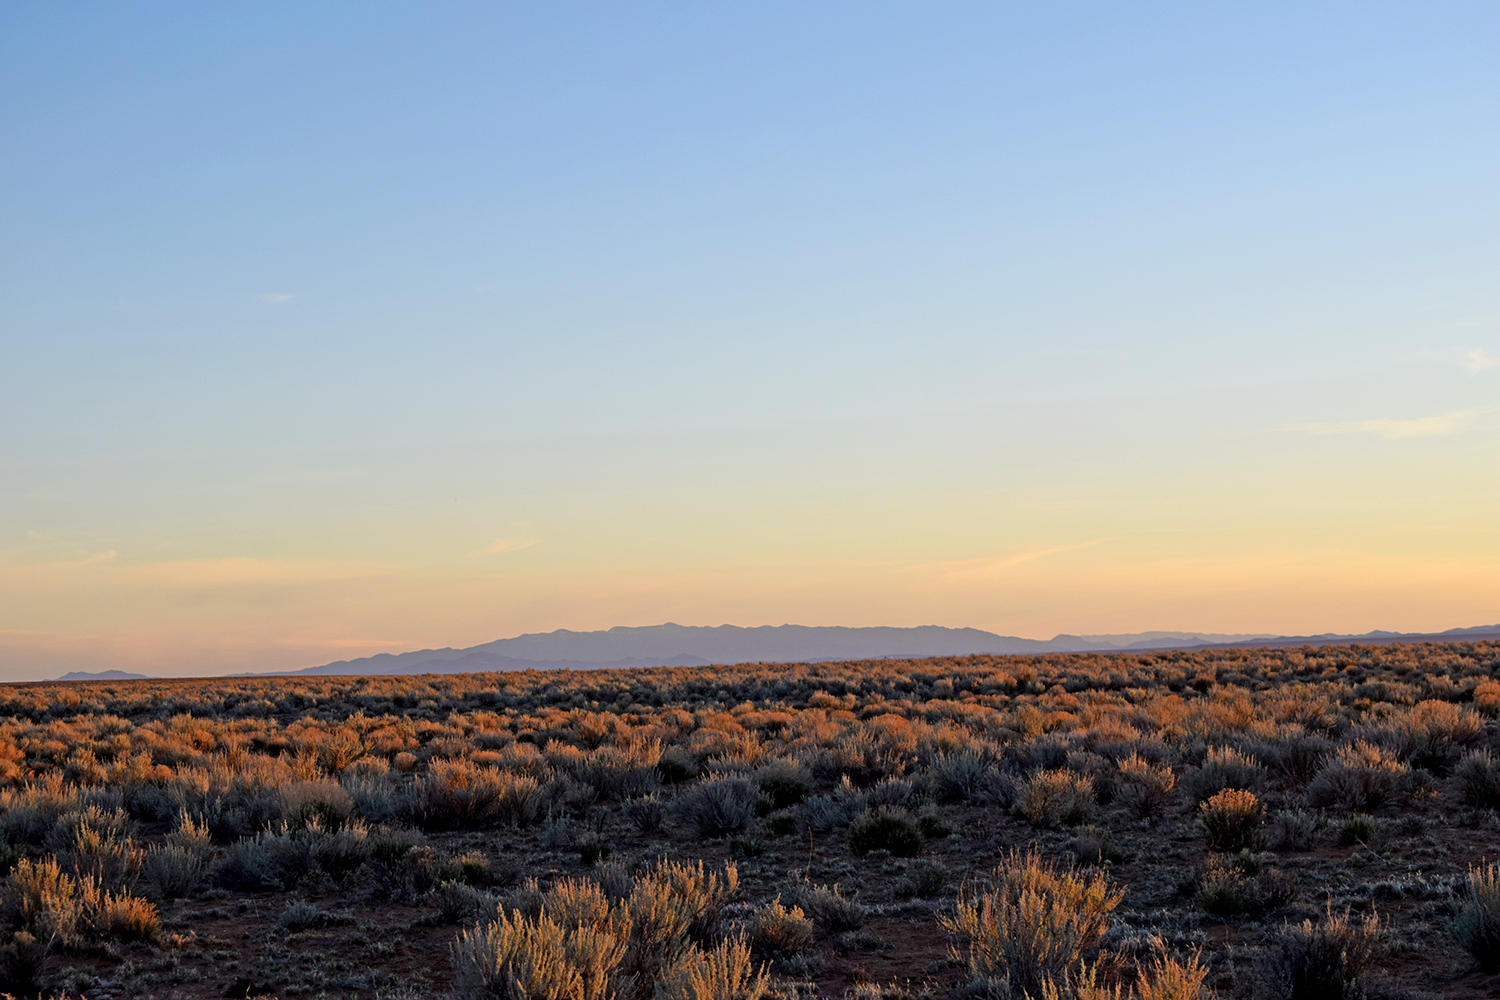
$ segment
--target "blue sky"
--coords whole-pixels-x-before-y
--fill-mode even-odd
[[[0,610],[0,673],[125,664],[179,671],[318,663],[325,649],[460,644],[525,630],[665,621],[972,624],[1023,634],[1156,628],[1437,627],[1500,619],[1497,453],[1500,391],[1500,146],[1493,128],[1500,12],[1493,4],[1061,5],[253,5],[15,4],[0,11],[4,218],[0,241]],[[1015,572],[940,586],[932,568],[988,559]]]

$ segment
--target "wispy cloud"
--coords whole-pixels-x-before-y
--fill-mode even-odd
[[[474,557],[494,556],[527,549],[539,544],[539,540],[523,538],[498,538],[473,551],[470,555]]]
[[[117,559],[119,552],[113,549],[60,559],[55,557],[41,560],[25,558],[28,551],[21,549],[0,550],[0,567],[9,567],[18,569],[67,570],[109,563]],[[20,559],[12,558],[20,554]]]
[[[1500,356],[1491,355],[1482,349],[1473,349],[1466,354],[1464,365],[1466,370],[1471,373],[1477,373],[1500,367]]]
[[[1394,440],[1403,439],[1450,436],[1463,430],[1487,408],[1474,408],[1419,418],[1380,418],[1344,421],[1294,423],[1282,426],[1284,430],[1320,436],[1356,434],[1367,434]]]
[[[260,301],[272,304],[284,304],[292,301],[296,298],[295,294],[286,292],[265,292],[257,296]]]
[[[1063,554],[1090,548],[1113,540],[1108,538],[1098,538],[1076,543],[1033,548],[999,555],[960,560],[951,560],[920,564],[909,568],[951,579],[972,580],[1003,576],[1006,572],[1032,562]]]

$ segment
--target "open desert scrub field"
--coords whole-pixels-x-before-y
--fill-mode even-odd
[[[109,998],[339,997],[591,1000],[860,997],[1219,998],[1492,997],[1500,994],[1500,643],[1435,644],[390,678],[241,679],[0,686],[0,991],[22,996]]]

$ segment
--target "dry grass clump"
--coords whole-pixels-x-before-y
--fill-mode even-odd
[[[751,941],[757,949],[776,957],[784,957],[800,954],[811,941],[814,934],[814,925],[801,908],[795,905],[787,908],[779,897],[756,909],[750,920],[749,935]]]
[[[81,810],[71,811],[59,818],[47,839],[65,868],[76,877],[89,876],[99,883],[113,887],[122,887],[132,882],[139,872],[144,855],[130,834],[130,821],[121,809],[106,810],[96,805],[90,805]]]
[[[146,853],[141,869],[141,882],[149,894],[158,899],[172,899],[184,897],[191,893],[205,877],[213,854],[213,848],[207,829],[185,814],[179,817],[177,828],[162,842],[151,847]]]
[[[862,815],[851,824],[849,832],[850,849],[855,856],[862,857],[876,850],[884,850],[897,857],[914,857],[920,852],[922,843],[921,833],[917,823],[904,811],[892,809],[879,809]]]
[[[297,781],[279,789],[283,821],[291,827],[305,826],[312,821],[328,827],[338,827],[354,814],[354,799],[350,792],[339,782],[330,777]]]
[[[869,809],[869,796],[864,792],[857,790],[845,775],[829,793],[809,796],[802,805],[803,818],[808,828],[817,833],[828,832],[849,824]]]
[[[1246,790],[1229,788],[1215,794],[1199,805],[1199,820],[1209,847],[1216,851],[1231,852],[1248,849],[1254,846],[1264,815],[1264,807],[1255,794]]]
[[[212,873],[221,887],[246,891],[285,891],[308,877],[325,875],[336,883],[344,881],[373,856],[376,842],[371,839],[369,829],[362,822],[352,821],[340,829],[328,830],[313,819],[306,827],[269,829],[254,838],[235,841],[218,860]]]
[[[1020,1000],[1127,1000],[1129,994],[1123,993],[1119,985],[1112,985],[1100,978],[1098,965],[1084,963],[1074,970],[1043,981],[1037,993],[1026,992],[1018,995],[1008,991],[997,995],[992,988],[986,990],[984,995],[995,996],[1016,997]]]
[[[1367,810],[1404,800],[1409,794],[1411,783],[1410,767],[1389,750],[1364,740],[1358,740],[1353,743],[1340,746],[1317,773],[1307,789],[1308,800],[1315,806]]]
[[[1458,943],[1476,959],[1483,971],[1493,972],[1500,968],[1500,864],[1490,863],[1470,868],[1460,908],[1451,925],[1451,930]]]
[[[694,952],[671,968],[657,985],[657,1000],[758,1000],[765,995],[769,983],[767,973],[753,964],[749,948],[743,941],[723,941],[711,950]]]
[[[1176,776],[1170,766],[1154,764],[1133,751],[1129,756],[1119,760],[1115,800],[1134,815],[1141,817],[1151,817],[1161,815],[1170,804],[1176,783]]]
[[[1463,750],[1477,740],[1483,729],[1482,719],[1472,709],[1449,702],[1429,699],[1395,711],[1385,720],[1369,727],[1367,737],[1370,741],[1391,751],[1397,759],[1417,767],[1444,770]]]
[[[1336,844],[1341,847],[1368,846],[1374,842],[1378,828],[1374,817],[1363,813],[1356,813],[1345,818],[1338,825],[1335,837]]]
[[[1265,770],[1253,756],[1233,747],[1224,746],[1209,749],[1200,765],[1187,774],[1184,784],[1190,795],[1199,802],[1225,789],[1255,789],[1261,786],[1265,779]]]
[[[1176,960],[1166,953],[1165,948],[1158,943],[1157,953],[1140,971],[1131,991],[1135,1000],[1210,1000],[1213,992],[1205,986],[1209,971],[1208,967],[1202,963],[1200,954],[1193,954],[1185,961]]]
[[[1474,707],[1483,714],[1492,717],[1500,716],[1500,681],[1492,679],[1484,679],[1475,685],[1472,696]]]
[[[654,833],[661,830],[667,816],[667,806],[657,794],[649,794],[626,802],[622,811],[626,819],[641,833]]]
[[[930,898],[944,893],[951,881],[952,875],[947,865],[935,859],[918,859],[907,868],[904,878],[898,883],[897,894],[903,897]]]
[[[1111,985],[1102,978],[1099,964],[1084,964],[1077,970],[1057,980],[1044,982],[1038,997],[1028,996],[1029,1000],[1210,1000],[1212,993],[1205,985],[1209,970],[1195,953],[1186,962],[1173,959],[1158,940],[1156,952],[1150,961],[1139,968],[1133,983],[1127,989],[1118,984]]]
[[[943,927],[963,941],[962,949],[955,947],[953,955],[966,963],[975,988],[989,997],[1006,998],[1038,994],[1046,984],[1064,982],[1096,949],[1108,925],[1108,917],[1124,896],[1123,890],[1113,888],[1105,876],[1061,869],[1035,854],[1011,853],[984,884],[963,886],[953,912],[939,918]]]
[[[1260,1000],[1362,1000],[1367,990],[1366,976],[1379,954],[1380,930],[1378,917],[1372,914],[1356,924],[1347,911],[1336,915],[1330,909],[1321,923],[1305,921],[1299,926],[1285,926],[1257,958],[1254,967],[1254,993]]]
[[[466,760],[442,760],[436,762],[416,786],[413,810],[418,821],[430,828],[471,828],[503,823],[513,825],[536,822],[542,812],[543,804],[539,782],[531,776],[478,765]]]
[[[154,904],[124,891],[112,892],[102,889],[93,879],[85,878],[79,885],[81,909],[86,924],[93,936],[123,940],[153,940],[159,932],[160,926],[158,910]]]
[[[482,919],[489,914],[495,912],[498,901],[495,894],[468,884],[453,880],[445,880],[429,891],[423,899],[437,908],[436,922],[446,924],[457,924]]]
[[[626,942],[616,927],[564,926],[547,917],[526,918],[518,911],[500,914],[494,921],[464,930],[451,948],[458,992],[467,1000],[602,1000],[614,996],[611,974],[624,955]]]
[[[995,769],[995,762],[991,755],[976,747],[964,747],[940,753],[928,768],[928,781],[936,798],[941,802],[969,801],[978,798]]]
[[[458,991],[467,1000],[486,998],[568,1000],[643,1000],[657,994],[711,1000],[760,995],[766,984],[765,974],[750,967],[748,946],[743,941],[723,942],[707,950],[702,946],[716,932],[719,910],[738,882],[733,865],[720,872],[707,872],[703,866],[662,862],[635,882],[626,898],[612,901],[594,881],[564,880],[545,893],[535,892],[529,906],[500,912],[494,920],[465,929],[451,948]]]
[[[796,896],[800,908],[811,918],[818,929],[827,933],[857,930],[864,925],[870,914],[866,908],[837,884],[826,886],[808,884],[801,887]]]
[[[1458,787],[1462,801],[1467,805],[1482,808],[1500,808],[1500,764],[1487,748],[1467,753],[1453,770],[1453,779]]]
[[[748,777],[728,776],[703,780],[689,787],[677,800],[677,810],[680,818],[694,827],[700,835],[710,836],[742,831],[752,823],[756,817],[757,787]]]
[[[46,945],[78,943],[82,914],[77,881],[65,872],[54,857],[37,862],[21,858],[7,879],[0,895],[0,921],[12,929],[27,932]]]
[[[794,759],[780,758],[762,763],[753,776],[762,795],[766,797],[772,810],[785,808],[801,803],[813,788],[813,779],[807,767]]]
[[[1321,825],[1321,820],[1315,812],[1304,809],[1292,808],[1279,810],[1272,818],[1265,834],[1266,847],[1279,851],[1305,851],[1311,847]]]
[[[1038,770],[1029,776],[1022,785],[1015,807],[1016,811],[1034,825],[1050,827],[1081,824],[1092,818],[1095,808],[1093,779],[1064,768]]]
[[[1011,854],[986,887],[964,887],[954,913],[940,918],[943,927],[966,941],[966,950],[954,949],[954,957],[965,961],[970,972],[969,993],[997,1000],[1208,1000],[1207,968],[1196,954],[1184,962],[1170,956],[1160,938],[1155,939],[1152,960],[1140,965],[1130,986],[1109,982],[1102,969],[1122,967],[1119,958],[1097,955],[1112,912],[1123,897],[1123,889],[1113,889],[1102,874],[1062,870],[1032,854]]]
[[[10,938],[23,933],[44,952],[54,947],[81,948],[107,940],[151,940],[161,928],[156,906],[128,892],[106,890],[92,875],[76,878],[66,872],[55,858],[49,857],[37,862],[22,858],[6,880],[0,895],[0,926]]]
[[[663,911],[662,899],[669,900],[669,909],[682,915],[682,924],[688,933],[699,939],[706,939],[716,933],[722,909],[739,888],[738,867],[732,862],[726,862],[717,870],[709,868],[701,861],[692,863],[661,860],[636,881],[627,904],[639,920],[641,914],[647,912],[658,913]]]
[[[1279,870],[1265,867],[1258,858],[1246,852],[1232,859],[1213,857],[1206,862],[1198,878],[1197,898],[1204,911],[1220,917],[1242,914],[1258,916],[1285,905],[1293,897],[1293,886]]]

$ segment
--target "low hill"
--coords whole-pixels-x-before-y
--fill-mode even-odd
[[[458,673],[553,668],[588,669],[651,666],[688,666],[748,662],[807,662],[984,654],[999,655],[1198,647],[1274,638],[1262,635],[1231,635],[1185,632],[1151,632],[1123,635],[1059,635],[1048,641],[1005,636],[978,629],[932,626],[908,627],[758,626],[687,626],[671,623],[645,627],[621,627],[589,632],[565,630],[527,634],[462,649],[431,649],[346,660],[290,672],[299,675]]]
[[[57,681],[68,682],[100,681],[111,680],[138,680],[150,679],[147,675],[132,673],[116,669],[107,669],[95,672],[81,671],[72,671],[58,677]]]

